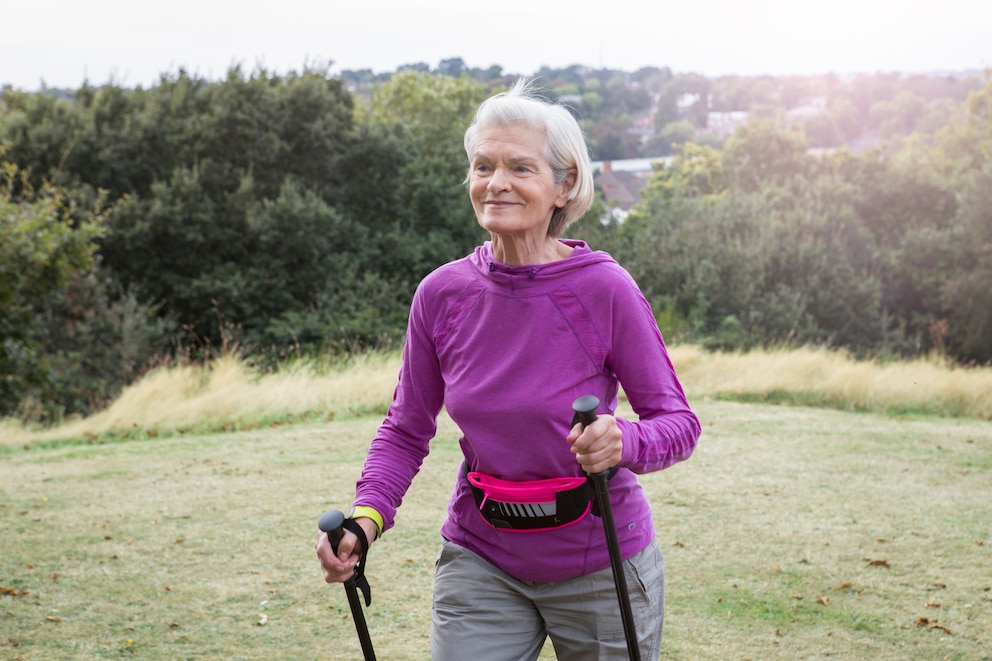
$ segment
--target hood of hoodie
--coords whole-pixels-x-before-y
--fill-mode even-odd
[[[498,261],[493,254],[491,241],[487,241],[476,248],[474,252],[469,258],[479,275],[493,287],[517,290],[532,288],[542,289],[575,271],[592,265],[606,262],[615,263],[608,253],[591,250],[585,242],[577,240],[560,239],[558,240],[574,249],[572,255],[564,259],[542,264],[510,266]]]

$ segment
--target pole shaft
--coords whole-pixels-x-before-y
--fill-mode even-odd
[[[624,629],[629,658],[633,661],[641,661],[640,653],[635,626],[617,533],[608,488],[608,477],[606,473],[598,473],[592,476],[597,502],[603,523],[615,586]]]
[[[377,661],[373,648],[370,635],[362,607],[356,582],[353,577],[344,582],[345,588],[350,608],[362,649],[365,661]]]

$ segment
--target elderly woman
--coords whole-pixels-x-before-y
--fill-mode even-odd
[[[663,556],[655,536],[651,510],[635,474],[661,470],[691,456],[701,430],[677,379],[652,312],[633,279],[608,254],[591,250],[585,243],[558,237],[590,208],[594,195],[590,161],[580,127],[566,109],[536,97],[526,80],[482,103],[465,135],[469,193],[479,223],[492,237],[469,256],[438,268],[419,285],[412,304],[399,381],[388,413],[370,447],[351,514],[371,541],[391,528],[398,507],[428,451],[442,405],[460,429],[464,464],[455,479],[436,568],[431,645],[434,660],[513,661],[537,658],[548,636],[560,660],[627,659],[627,647],[602,525],[583,481],[585,474],[612,471],[609,489],[642,657],[658,658],[662,635],[664,600]],[[345,581],[359,561],[361,547],[349,531],[334,554],[322,532],[315,548],[328,582]],[[592,393],[602,402],[596,421],[584,428],[572,421],[572,401]],[[613,417],[621,385],[638,420]]]

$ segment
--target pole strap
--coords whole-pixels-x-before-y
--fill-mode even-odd
[[[369,542],[363,528],[352,518],[346,518],[342,523],[342,527],[355,534],[359,541],[362,549],[361,559],[352,576],[344,583],[354,585],[362,592],[367,608],[371,603],[371,589],[365,574],[365,567],[369,549]]]

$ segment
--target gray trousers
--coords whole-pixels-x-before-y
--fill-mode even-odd
[[[547,637],[551,638],[559,661],[585,661],[626,660],[629,656],[611,568],[573,579],[549,583],[521,581],[511,577],[477,555],[444,539],[436,563],[431,641],[432,661],[532,661],[537,659]],[[655,660],[659,656],[663,630],[664,604],[664,562],[659,543],[655,541],[624,564],[642,660]]]

